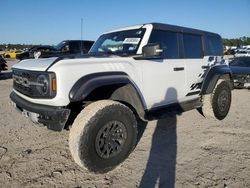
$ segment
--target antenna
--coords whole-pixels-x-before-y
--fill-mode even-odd
[[[83,53],[83,45],[82,47],[83,43],[82,45],[83,35],[83,19],[81,17],[81,56]]]
[[[83,29],[83,19],[81,17],[81,39],[82,41]]]

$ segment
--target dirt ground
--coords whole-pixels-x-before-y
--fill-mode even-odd
[[[27,119],[14,110],[9,102],[9,95],[12,85],[11,72],[2,72],[0,78],[0,187],[115,187],[181,187],[185,188],[192,187],[226,187],[231,188],[250,187],[250,94],[249,90],[234,90],[232,104],[230,112],[227,118],[222,121],[218,121],[204,118],[195,110],[190,111],[177,116],[158,121],[149,122],[147,126],[143,125],[140,126],[141,134],[140,140],[134,151],[125,162],[112,171],[106,174],[92,174],[76,165],[72,159],[68,147],[68,137],[69,131],[57,132],[50,131],[43,127],[37,127]],[[9,67],[16,61],[8,61]]]

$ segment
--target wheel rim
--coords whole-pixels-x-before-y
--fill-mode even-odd
[[[99,131],[96,138],[95,145],[97,153],[101,158],[107,159],[115,156],[119,154],[121,151],[127,138],[127,131],[124,124],[122,122],[118,121],[111,121],[107,123],[106,123]]]
[[[223,112],[227,109],[228,105],[229,95],[227,91],[226,90],[222,90],[218,97],[218,106],[220,111]]]

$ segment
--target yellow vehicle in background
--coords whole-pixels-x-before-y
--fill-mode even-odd
[[[23,53],[25,51],[19,50],[14,50],[16,51],[12,51],[4,53],[3,56],[5,58],[16,58],[16,55],[19,54]]]

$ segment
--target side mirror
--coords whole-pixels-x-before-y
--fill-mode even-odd
[[[160,45],[156,43],[150,43],[148,44],[142,48],[142,51],[143,57],[157,57],[161,55],[163,51],[164,50],[160,49]]]

